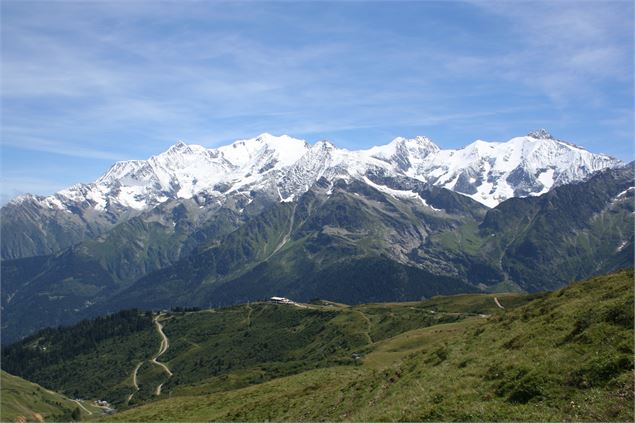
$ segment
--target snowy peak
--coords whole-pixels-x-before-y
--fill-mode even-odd
[[[429,155],[433,155],[439,152],[440,148],[427,137],[423,136],[416,136],[418,137],[407,139],[409,138],[398,137],[394,139],[388,144],[382,146],[374,147],[364,151],[365,155],[384,161],[395,164],[401,172],[407,172],[423,160]]]
[[[543,194],[555,186],[586,178],[590,174],[608,167],[615,167],[621,165],[620,161],[605,155],[591,153],[574,145],[556,139],[545,130],[531,132],[528,136],[513,138],[506,142],[490,142],[478,140],[459,150],[440,150],[436,155],[421,163],[410,176],[450,189],[468,196],[488,206],[492,207],[509,198]]]
[[[33,197],[44,207],[53,207],[71,212],[75,204],[93,208],[99,212],[118,210],[144,211],[170,199],[191,198],[203,193],[214,198],[221,205],[231,195],[251,196],[257,193],[287,201],[298,198],[322,177],[331,182],[337,179],[363,179],[369,173],[412,178],[461,193],[491,207],[511,197],[543,194],[555,186],[585,178],[592,173],[605,168],[620,166],[621,162],[606,155],[596,154],[555,138],[543,128],[524,136],[513,138],[506,142],[491,142],[478,140],[460,149],[441,150],[429,137],[395,138],[390,143],[365,150],[351,151],[338,148],[330,141],[319,141],[313,145],[287,135],[275,136],[265,132],[254,138],[244,139],[214,149],[179,141],[164,152],[144,160],[133,160],[117,162],[93,184],[80,184],[48,197]]]
[[[263,161],[265,156],[269,156],[276,159],[282,166],[288,166],[301,157],[310,147],[306,141],[294,138],[287,135],[283,135],[278,137],[267,133],[264,133],[255,138],[239,140],[229,145],[218,148],[218,150],[228,161],[236,166],[244,166],[251,161],[258,160]]]
[[[539,139],[550,139],[555,140],[555,139],[546,129],[542,128],[535,130],[528,133],[527,136],[532,138]]]
[[[182,141],[178,141],[177,143],[173,145],[164,153],[162,154],[181,154],[186,153],[191,151],[190,147],[185,143]]]
[[[414,138],[407,139],[409,138],[397,137],[391,142],[406,148],[409,150],[413,150],[424,151],[428,153],[438,151],[439,147],[429,138],[425,136],[417,136]]]
[[[389,160],[393,157],[400,155],[404,157],[411,157],[421,159],[429,154],[438,152],[440,150],[438,146],[432,142],[432,140],[424,136],[419,136],[410,139],[402,137],[398,137],[394,139],[386,145],[373,147],[365,151],[369,156],[384,160]]]

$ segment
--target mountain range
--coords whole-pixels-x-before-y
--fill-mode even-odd
[[[458,150],[442,150],[426,137],[398,138],[386,145],[358,151],[341,150],[326,140],[311,144],[286,136],[277,137],[267,134],[214,149],[179,143],[151,159],[117,162],[94,183],[76,185],[47,197],[23,195],[1,209],[3,343],[14,340],[45,326],[63,324],[129,307],[153,308],[231,304],[281,294],[302,300],[318,297],[350,303],[418,299],[457,292],[554,289],[571,281],[633,265],[633,166],[605,155],[592,153],[540,130],[503,142],[478,141]]]
[[[326,140],[310,145],[305,141],[285,136],[277,137],[267,134],[214,149],[179,142],[163,153],[149,159],[117,162],[94,183],[76,185],[47,197],[29,195],[19,196],[3,208],[3,226],[22,230],[8,230],[3,238],[1,251],[3,259],[48,254],[99,234],[119,223],[171,200],[193,199],[202,207],[232,204],[241,213],[257,196],[276,201],[289,202],[297,198],[323,177],[331,183],[340,180],[362,179],[368,173],[391,177],[408,177],[466,195],[491,208],[508,198],[542,194],[555,186],[583,179],[592,173],[605,168],[621,166],[621,161],[602,154],[593,154],[577,146],[556,139],[543,129],[502,143],[478,141],[458,150],[442,150],[427,137],[397,138],[386,145],[358,151],[339,149]]]

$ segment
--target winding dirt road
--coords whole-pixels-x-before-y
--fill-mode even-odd
[[[494,301],[499,308],[504,309],[506,308],[502,306],[497,297],[494,297]]]
[[[156,365],[162,367],[167,374],[169,379],[173,374],[167,366],[163,363],[157,361],[157,359],[167,351],[169,347],[169,341],[167,337],[163,331],[163,327],[159,321],[159,318],[163,316],[160,314],[154,317],[153,321],[158,332],[162,338],[161,344],[158,352],[150,361]],[[161,390],[163,383],[162,383],[157,386],[155,393],[157,396],[161,394]]]
[[[76,403],[85,411],[90,415],[94,414],[84,406],[80,401],[76,400],[71,400]]]
[[[137,381],[137,374],[140,367],[143,363],[144,362],[139,362],[133,371],[132,376],[133,386],[137,392],[138,390],[139,392],[139,387]],[[135,391],[128,396],[127,402],[131,402],[129,401],[133,398]]]
[[[363,333],[366,335],[369,345],[373,343],[372,337],[371,339],[370,333],[372,328],[372,324],[370,320],[366,315],[366,314],[358,310],[355,312],[360,315],[365,321],[367,326],[367,330]]]

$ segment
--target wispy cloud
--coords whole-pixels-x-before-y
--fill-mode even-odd
[[[473,5],[489,14],[503,18],[508,23],[510,33],[519,41],[516,49],[496,56],[495,67],[489,67],[487,57],[472,58],[476,69],[500,72],[506,79],[518,81],[539,90],[547,97],[561,104],[585,100],[609,102],[611,96],[604,83],[618,80],[632,87],[633,65],[633,3],[628,1],[585,1],[581,2],[565,1],[524,1],[514,2],[492,1],[472,1]]]
[[[58,191],[66,187],[63,184],[53,181],[49,178],[34,178],[27,175],[15,176],[7,176],[3,175],[0,179],[0,206],[4,205],[12,199],[24,193],[45,192],[50,193]]]
[[[51,153],[51,154],[74,157],[104,160],[124,160],[125,157],[111,151],[88,148],[84,146],[70,143],[64,140],[60,140],[41,138],[18,133],[21,131],[12,132],[8,127],[3,134],[3,139],[0,145],[6,147],[12,147],[27,150]]]
[[[532,129],[529,125],[549,123],[574,135],[609,133],[623,142],[632,126],[617,117],[632,109],[633,39],[632,4],[628,2],[471,2],[338,3],[188,2],[2,2],[2,145],[17,148],[96,160],[145,157],[163,150],[178,138],[211,146],[266,131],[315,138],[340,134],[351,145],[386,142],[396,132],[422,131],[447,137],[438,142],[461,145],[487,133],[502,138]],[[97,175],[84,174],[78,180],[94,179]]]

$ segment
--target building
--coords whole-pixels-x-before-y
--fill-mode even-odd
[[[287,298],[283,297],[272,296],[270,299],[271,302],[278,304],[291,304],[294,302]]]

